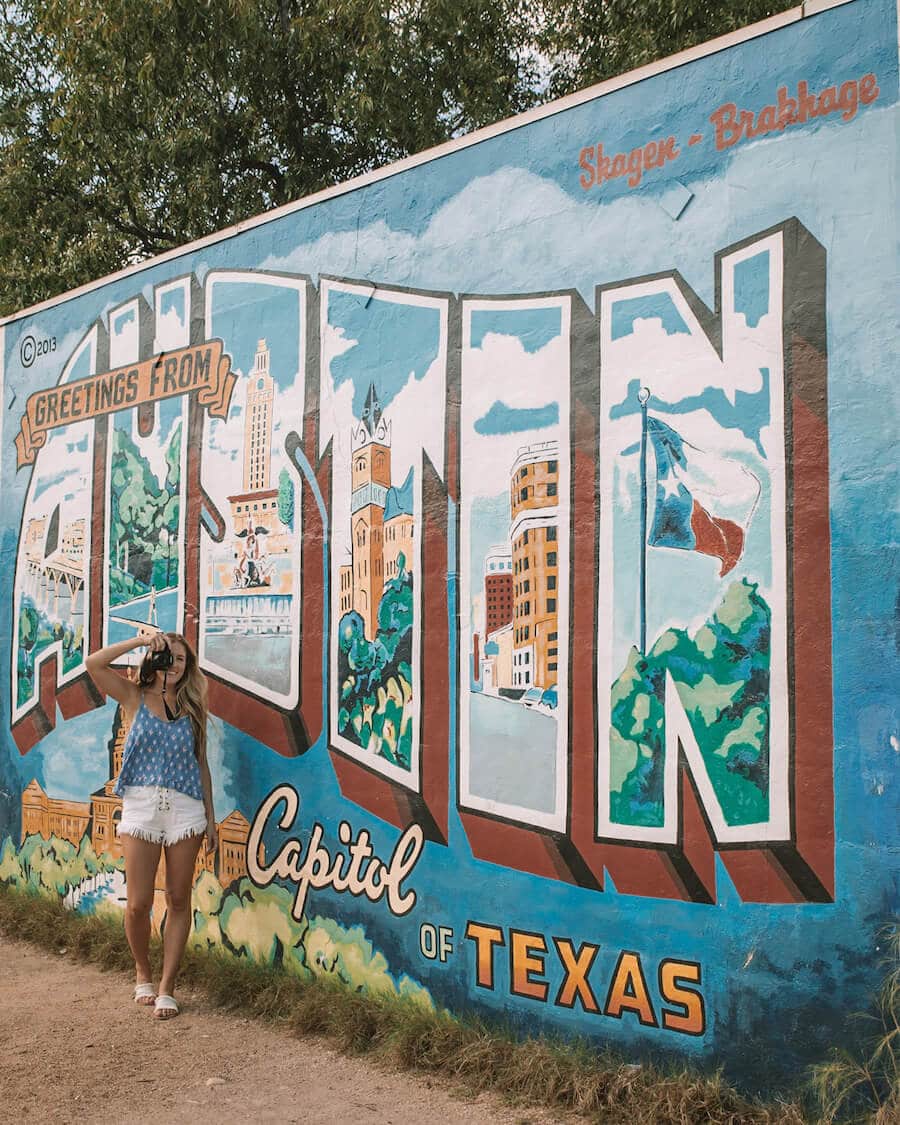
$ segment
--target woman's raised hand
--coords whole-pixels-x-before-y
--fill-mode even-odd
[[[155,627],[141,624],[138,629],[138,637],[141,643],[146,645],[149,651],[153,652],[162,650],[168,647],[168,641],[164,633]]]

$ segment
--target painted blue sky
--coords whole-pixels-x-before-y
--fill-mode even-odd
[[[122,335],[126,327],[135,321],[135,313],[134,309],[126,309],[112,317],[112,330],[115,336]]]
[[[761,387],[755,392],[736,390],[731,399],[720,386],[707,386],[703,391],[671,400],[652,394],[648,402],[648,410],[677,415],[704,408],[725,429],[738,429],[755,444],[760,456],[764,457],[760,434],[770,421],[770,370],[760,367]],[[769,274],[769,251],[764,251],[735,264],[733,311],[743,315],[747,328],[756,328],[770,309]],[[614,341],[633,332],[638,319],[657,319],[668,335],[688,332],[689,328],[678,311],[669,293],[662,292],[613,302],[611,334]],[[610,407],[610,417],[614,419],[640,412],[639,398],[640,380],[630,380],[624,399]]]
[[[769,399],[770,373],[768,368],[760,368],[762,386],[759,392],[751,393],[735,390],[733,403],[720,387],[708,387],[698,394],[685,396],[676,401],[669,401],[651,393],[648,403],[648,412],[658,411],[664,414],[674,415],[690,413],[698,409],[706,409],[724,429],[736,428],[755,444],[761,457],[765,456],[761,443],[761,432],[770,422],[770,406]],[[610,407],[610,419],[640,414],[638,395],[640,388],[640,379],[630,381],[624,400]],[[621,452],[626,453],[633,451],[630,447]]]
[[[615,301],[612,307],[612,322],[611,333],[613,341],[633,332],[635,321],[639,319],[659,319],[665,332],[670,335],[677,333],[687,333],[689,330],[668,293],[658,293]]]
[[[117,704],[109,699],[104,706],[66,722],[61,722],[32,750],[17,761],[18,771],[23,789],[35,778],[51,797],[85,802],[92,793],[101,788],[109,778],[109,743]],[[233,790],[232,765],[240,735],[221,720],[211,717],[208,742],[214,803],[219,820],[236,806],[249,815],[253,810]]]
[[[481,348],[487,335],[515,336],[526,354],[534,354],[561,335],[562,327],[562,313],[559,306],[547,308],[501,309],[495,308],[472,311],[470,324],[471,348]],[[559,423],[559,403],[550,401],[538,407],[520,408],[498,398],[483,415],[474,422],[474,430],[481,435],[508,434],[545,428]]]
[[[62,483],[68,476],[79,471],[80,467],[76,465],[39,479],[35,486],[33,500],[36,502],[44,492],[56,485]]]
[[[517,336],[526,352],[533,353],[539,350],[561,333],[561,311],[559,307],[551,308],[474,310],[471,315],[471,347],[480,347],[486,335],[490,333]]]
[[[301,295],[298,289],[264,283],[217,281],[213,286],[211,335],[223,338],[226,350],[232,355],[232,366],[246,374],[253,364],[258,341],[264,337],[270,350],[270,373],[280,389],[285,390],[293,384],[301,362],[299,351],[301,320]]]
[[[562,309],[557,305],[551,307],[475,309],[471,312],[470,333],[472,349],[482,348],[488,335],[512,337],[519,343],[525,356],[532,356],[560,337],[562,330]],[[472,425],[476,433],[483,436],[523,434],[523,442],[558,436],[558,428],[547,434],[547,429],[560,426],[560,403],[552,398],[538,406],[515,406],[516,387],[509,382],[510,371],[506,371],[502,393]],[[473,595],[483,588],[482,569],[485,556],[492,545],[508,541],[510,518],[509,489],[509,465],[505,461],[497,475],[490,478],[498,484],[498,492],[492,497],[478,496],[472,501],[470,533],[471,588]],[[501,351],[504,363],[515,364],[515,354],[505,349]],[[508,443],[498,444],[498,450],[507,448]]]
[[[82,349],[78,357],[72,365],[68,381],[84,378],[91,374],[90,353],[90,349],[85,346]]]
[[[183,325],[185,321],[185,297],[184,290],[179,287],[163,292],[160,297],[160,315],[166,316],[174,312]]]
[[[735,264],[734,275],[735,311],[743,313],[748,327],[752,328],[757,327],[762,316],[770,311],[769,275],[770,271],[769,252],[765,251]]]
[[[368,388],[373,382],[384,410],[408,382],[411,373],[420,381],[438,355],[440,340],[440,315],[438,309],[380,299],[348,291],[333,289],[328,294],[328,324],[342,332],[344,339],[355,341],[355,345],[331,360],[331,372],[336,388],[349,380],[354,386],[353,413],[357,418],[361,417]]]
[[[483,435],[518,432],[548,427],[559,423],[559,406],[557,402],[551,402],[542,407],[534,408],[514,408],[497,399],[483,416],[474,423],[475,432]]]

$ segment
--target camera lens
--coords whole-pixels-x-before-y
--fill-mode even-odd
[[[152,670],[158,671],[162,671],[172,667],[174,660],[173,654],[169,646],[167,645],[161,650],[151,653],[150,660],[150,666]]]

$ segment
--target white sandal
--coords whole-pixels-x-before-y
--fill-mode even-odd
[[[166,1019],[171,1018],[179,1014],[179,1010],[178,1005],[174,997],[168,994],[160,994],[156,996],[154,1014],[157,1019]]]
[[[152,982],[142,982],[135,985],[134,989],[133,998],[134,1002],[146,1006],[155,1001],[156,997],[156,992],[155,987]]]

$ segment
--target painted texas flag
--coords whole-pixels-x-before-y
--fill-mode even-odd
[[[646,428],[655,452],[657,483],[654,519],[648,542],[652,546],[691,550],[719,558],[722,564],[718,575],[723,576],[733,569],[743,553],[746,533],[756,507],[761,489],[759,480],[740,463],[732,459],[705,452],[689,444],[673,429],[658,419],[649,417]]]

